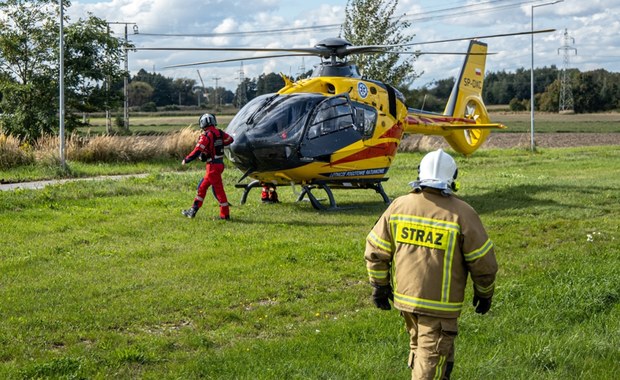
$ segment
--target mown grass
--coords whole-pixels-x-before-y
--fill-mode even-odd
[[[317,213],[307,202],[297,203],[290,188],[279,189],[282,204],[262,205],[254,192],[244,206],[238,204],[241,192],[231,186],[241,173],[229,167],[224,176],[232,206],[232,222],[218,221],[215,201],[209,198],[195,220],[181,218],[180,210],[190,205],[197,181],[203,173],[196,164],[191,171],[178,174],[156,172],[147,177],[113,181],[67,183],[37,191],[19,190],[0,194],[0,378],[282,379],[402,379],[411,377],[405,363],[408,339],[397,311],[383,312],[371,306],[363,258],[364,238],[385,206],[373,191],[335,191],[342,211]],[[620,368],[620,226],[620,179],[615,168],[620,167],[620,150],[610,147],[539,150],[535,155],[522,150],[483,150],[468,158],[457,157],[462,188],[460,195],[478,210],[496,246],[500,269],[494,306],[488,315],[478,316],[467,306],[460,321],[455,379],[614,379]],[[422,153],[398,153],[385,189],[392,198],[406,192]]]

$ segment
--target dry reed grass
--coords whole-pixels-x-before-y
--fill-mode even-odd
[[[74,134],[69,136],[65,142],[66,156],[68,160],[90,163],[95,162],[136,162],[161,159],[176,158],[182,158],[193,149],[199,131],[188,127],[172,134],[157,136],[116,136],[112,135],[94,136],[81,136]],[[9,136],[0,135],[0,167],[9,168],[35,162],[50,164],[58,161],[59,141],[56,136],[48,136],[40,138],[29,150],[20,145],[19,140]]]
[[[35,161],[35,157],[33,153],[32,147],[22,142],[17,138],[0,133],[0,169],[6,169],[22,165],[27,165],[32,163]]]

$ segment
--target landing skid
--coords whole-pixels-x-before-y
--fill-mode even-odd
[[[383,178],[381,179],[357,180],[355,182],[347,181],[322,181],[318,180],[302,186],[302,190],[296,201],[300,202],[307,196],[313,207],[318,210],[334,210],[338,209],[332,190],[333,189],[371,189],[382,196],[384,203],[389,204],[390,200],[383,188],[382,183],[389,178]],[[247,201],[247,197],[249,193],[253,188],[262,186],[260,181],[255,180],[247,184],[236,184],[235,187],[244,189],[240,204],[243,205]],[[322,204],[322,199],[318,199],[311,191],[321,188],[327,195],[328,204]]]

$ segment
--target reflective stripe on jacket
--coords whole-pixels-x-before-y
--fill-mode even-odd
[[[494,290],[494,284],[497,267],[493,246],[478,215],[467,203],[455,196],[444,196],[434,189],[427,188],[419,193],[411,193],[394,200],[367,236],[365,256],[370,281],[382,286],[391,282],[394,290],[394,304],[396,308],[405,311],[440,317],[454,318],[459,316],[462,308],[468,273],[472,278],[475,294],[484,297],[492,297]]]

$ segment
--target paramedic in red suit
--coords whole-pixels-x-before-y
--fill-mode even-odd
[[[215,116],[206,112],[199,120],[199,125],[202,131],[196,146],[192,152],[186,156],[182,163],[184,165],[198,158],[202,161],[206,161],[206,172],[204,178],[199,183],[196,196],[191,208],[182,211],[183,215],[189,218],[194,218],[203,203],[208,189],[211,185],[220,207],[220,219],[226,220],[230,219],[229,206],[223,184],[222,179],[222,173],[224,169],[223,156],[224,158],[224,146],[230,145],[233,141],[233,138],[225,132],[217,128],[217,122]]]

